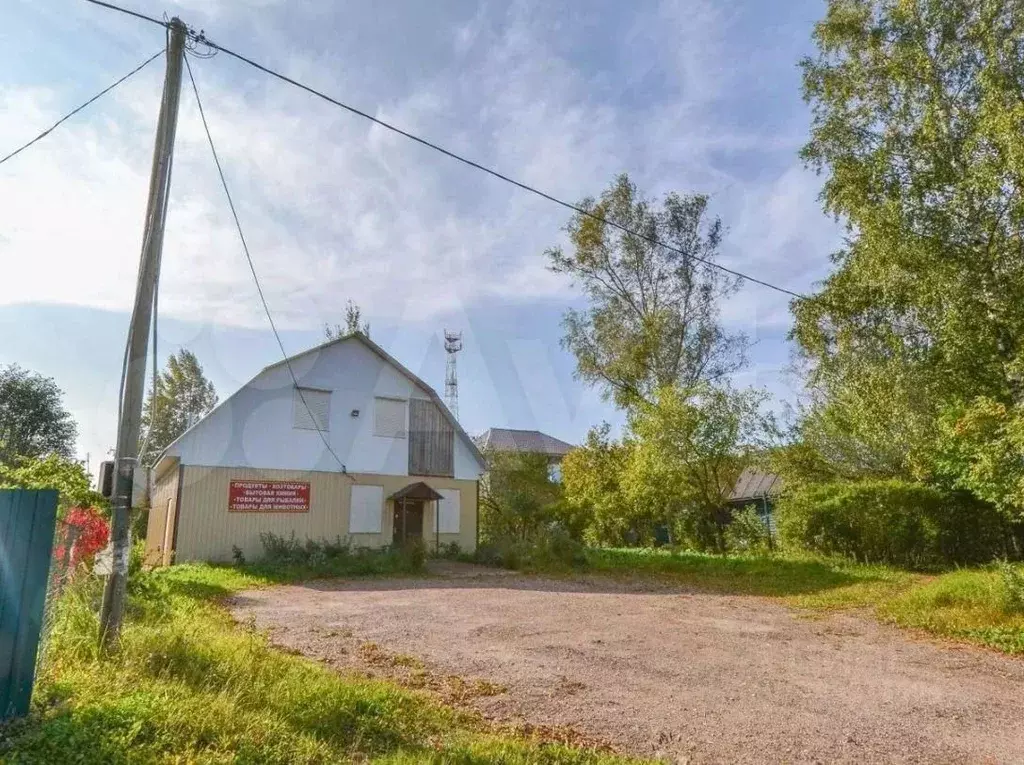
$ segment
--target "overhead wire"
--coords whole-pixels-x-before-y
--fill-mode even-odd
[[[805,295],[728,267],[709,259],[688,252],[597,214],[583,207],[566,201],[459,154],[332,97],[312,87],[283,74],[210,40],[201,33],[195,36],[200,41],[211,48],[226,54],[263,72],[395,133],[457,161],[602,224],[610,226],[653,245],[663,248],[738,278],[776,291],[797,299],[806,299]]]
[[[492,176],[571,211],[617,229],[629,235],[693,260],[740,279],[775,291],[799,300],[808,299],[805,295],[686,251],[597,214],[578,205],[566,201],[448,149],[330,96],[325,93],[208,39],[203,31],[196,32],[191,28],[187,31],[192,39],[207,46],[211,49],[222,52],[267,74],[373,123],[468,166]],[[164,27],[167,23],[99,0],[86,0],[91,3],[133,15]]]
[[[118,11],[129,15],[152,23],[166,28],[170,26],[169,22],[165,21],[116,5],[98,0],[87,0],[87,2],[112,10]]]
[[[136,74],[165,52],[163,48],[129,72],[59,119],[55,123],[21,146],[0,159],[0,166],[47,136],[63,123]]]
[[[256,271],[238,214],[212,137],[194,75],[186,54],[185,62],[203,126],[226,198],[235,223],[243,250],[261,303],[282,355],[285,364],[291,377],[298,395],[325,447],[341,468],[341,472],[354,481],[348,473],[345,465],[333,448],[324,433],[303,394],[300,384],[275,323]]]

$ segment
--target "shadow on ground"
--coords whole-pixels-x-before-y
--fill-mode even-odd
[[[682,558],[667,565],[663,560],[657,569],[644,567],[606,566],[553,574],[549,573],[530,574],[470,564],[456,564],[443,561],[431,562],[426,575],[414,576],[359,578],[317,578],[298,583],[300,587],[323,591],[390,591],[434,588],[451,589],[504,589],[521,591],[610,593],[619,594],[689,594],[704,593],[779,597],[816,594],[851,586],[886,581],[884,572],[848,571],[818,561],[801,561],[703,558],[697,561]],[[244,603],[243,596],[236,596],[233,602]]]

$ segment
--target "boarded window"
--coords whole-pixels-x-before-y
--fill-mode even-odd
[[[406,438],[406,400],[400,399],[377,397],[375,400],[374,435],[395,438]]]
[[[419,399],[410,399],[409,474],[413,475],[453,477],[454,473],[453,468],[453,453],[454,435],[453,428],[438,406],[429,400]]]
[[[461,492],[457,489],[440,489],[439,493],[445,498],[439,501],[439,507],[438,532],[445,534],[456,534],[460,532],[461,503]]]
[[[370,485],[351,485],[350,506],[349,533],[381,533],[382,529],[383,503],[383,487]]]
[[[330,392],[311,388],[295,388],[293,399],[293,427],[302,429],[329,431],[329,418]]]

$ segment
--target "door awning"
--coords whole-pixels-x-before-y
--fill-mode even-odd
[[[395,500],[407,499],[428,500],[441,500],[444,496],[423,482],[416,482],[406,486],[389,496],[388,499]]]

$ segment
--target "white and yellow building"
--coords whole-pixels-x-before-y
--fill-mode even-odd
[[[464,551],[476,549],[479,479],[485,468],[482,454],[432,389],[363,334],[356,332],[269,366],[167,447],[153,468],[151,504],[146,543],[148,561],[157,565],[188,561],[228,561],[237,546],[249,561],[262,555],[261,533],[315,540],[347,539],[355,546],[377,547],[421,538],[429,546],[457,543]]]

